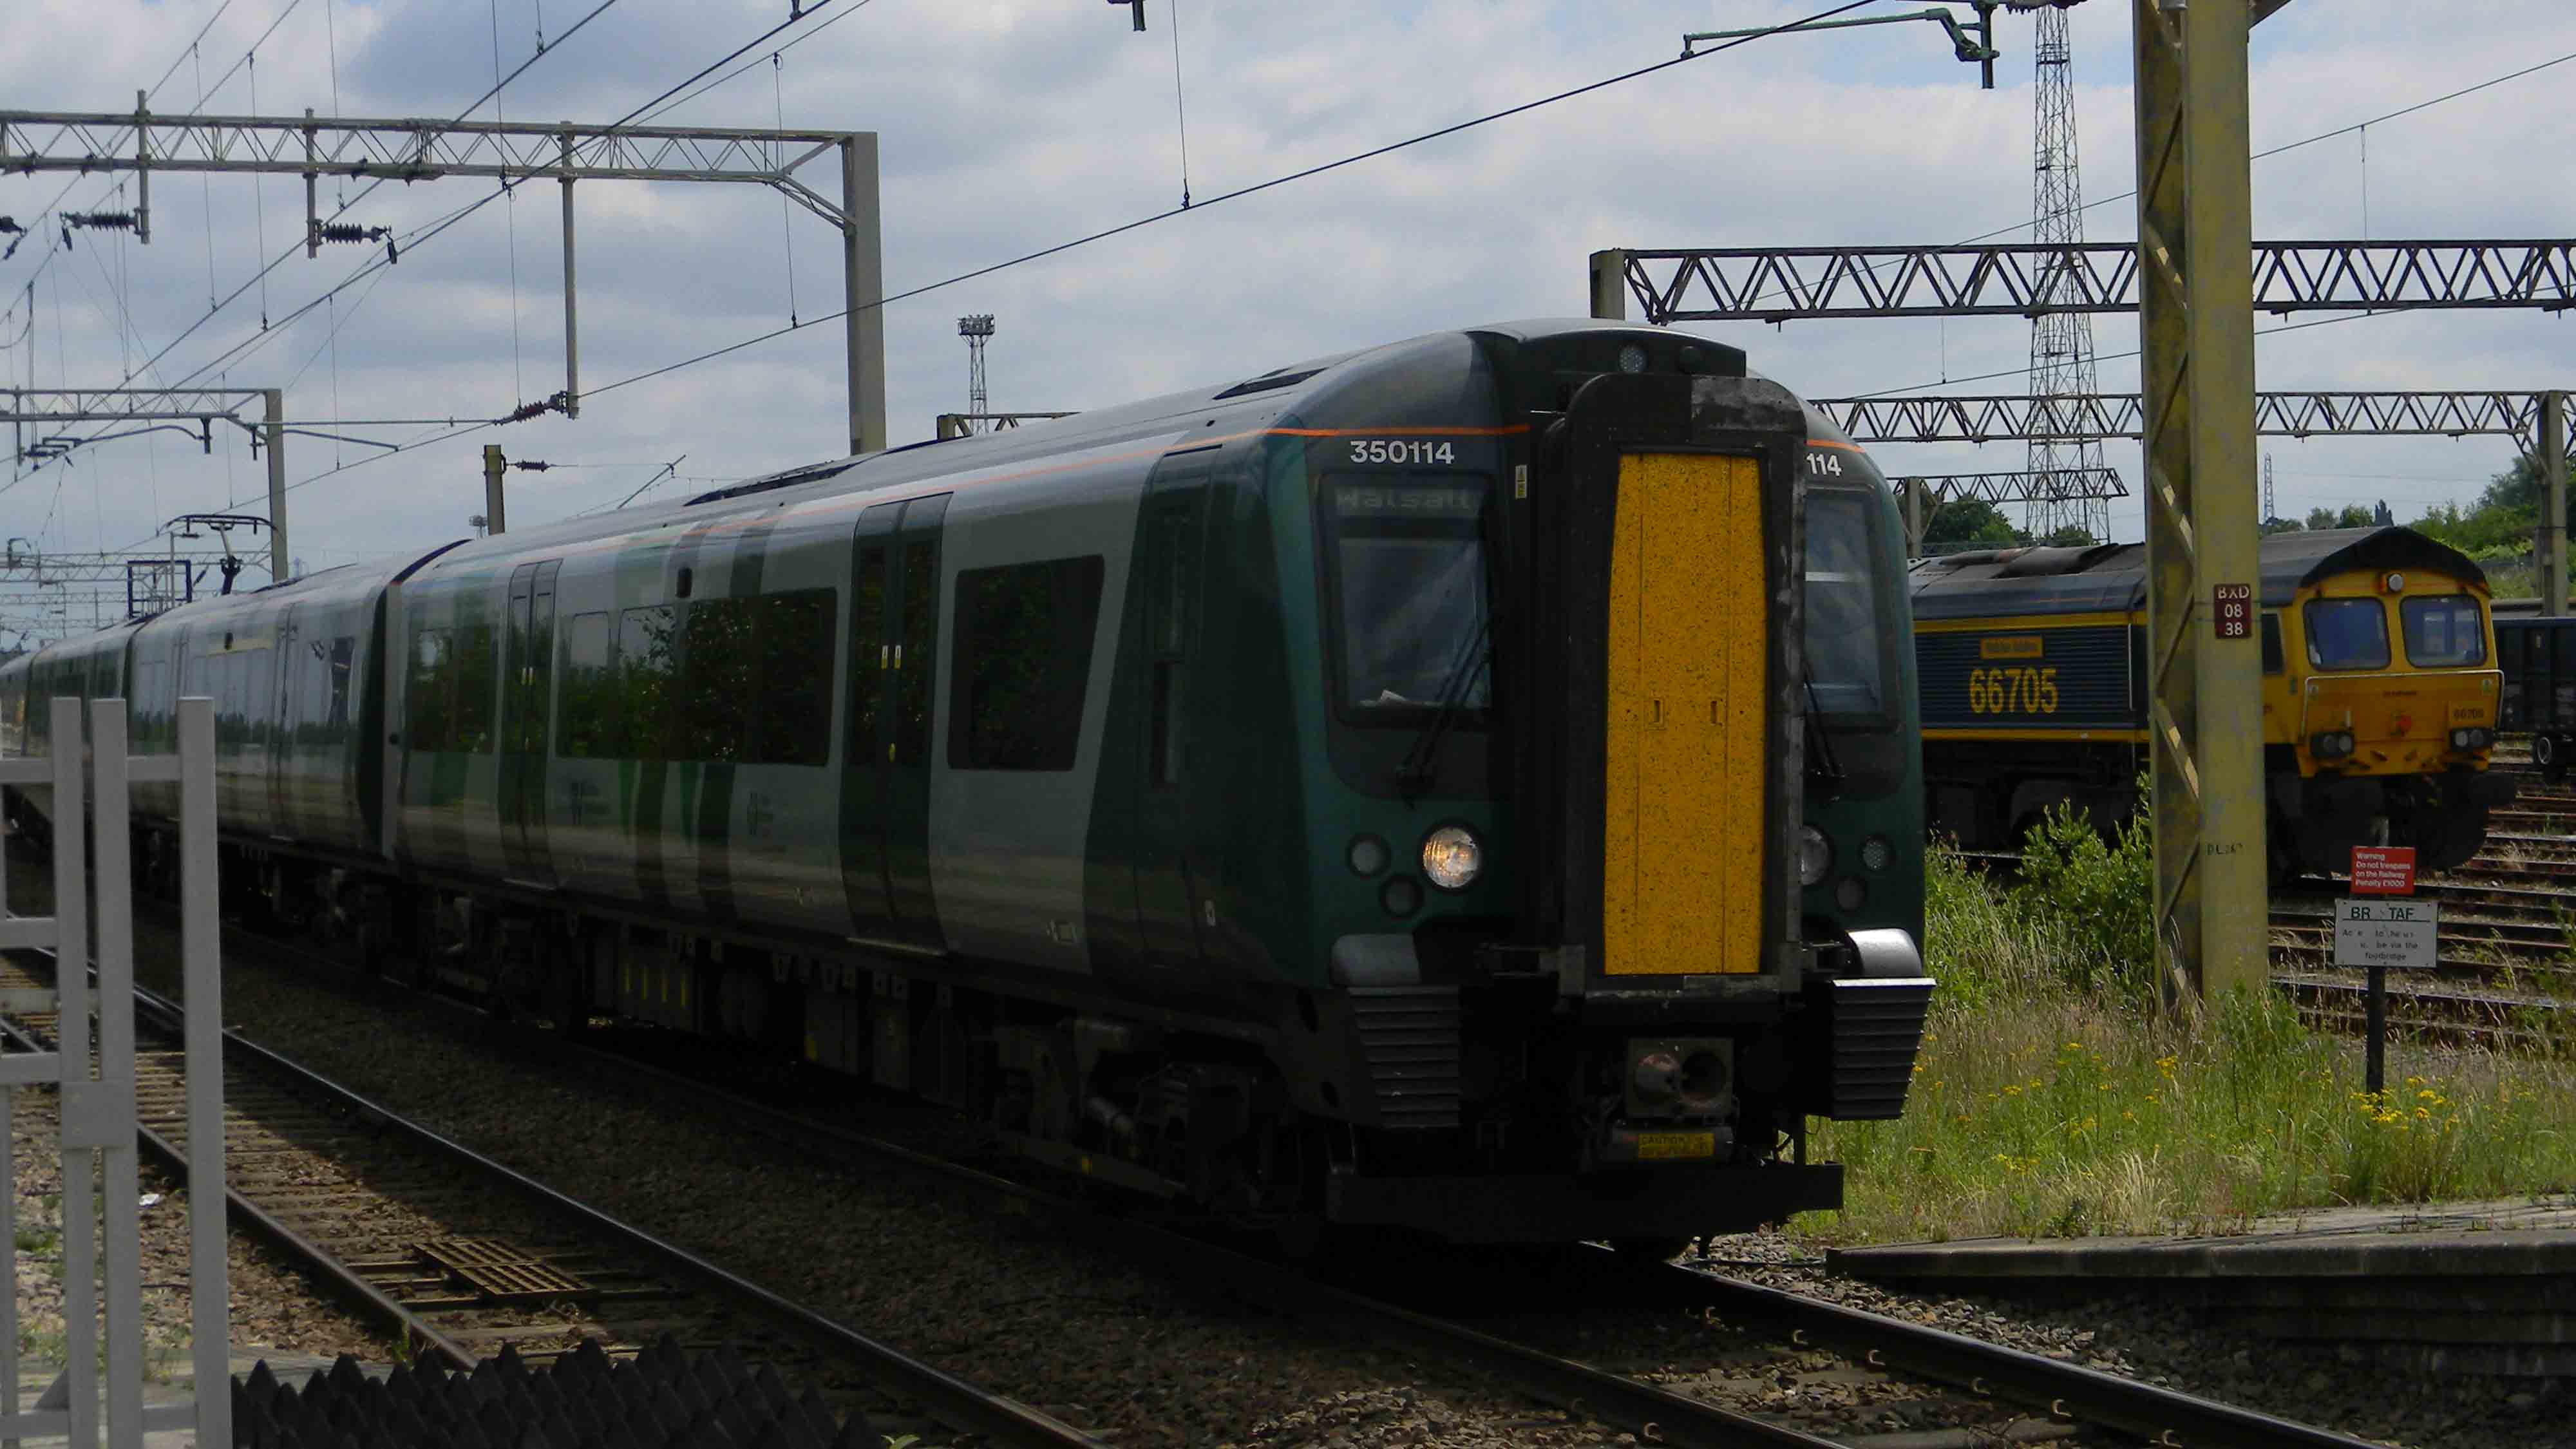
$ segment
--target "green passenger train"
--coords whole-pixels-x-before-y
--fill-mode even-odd
[[[1246,1220],[1414,1228],[1460,1240],[1667,1242],[1839,1203],[1840,1167],[1804,1159],[1807,1121],[1899,1113],[1931,986],[1922,969],[1922,784],[1901,534],[1887,487],[1864,453],[1729,347],[1673,333],[1587,322],[1528,322],[1437,334],[1023,430],[836,460],[657,507],[444,545],[389,567],[343,567],[58,645],[0,669],[0,745],[43,754],[51,698],[128,698],[139,749],[169,750],[181,695],[217,700],[225,885],[235,907],[317,935],[376,969],[463,982],[576,1024],[608,1014],[734,1039],[978,1114],[1017,1149],[1083,1174]],[[166,871],[166,787],[138,786],[138,870]]]

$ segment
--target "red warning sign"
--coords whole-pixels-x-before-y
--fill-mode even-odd
[[[2222,639],[2241,639],[2251,637],[2254,616],[2253,591],[2249,584],[2213,584],[2213,617],[2216,637]]]
[[[2377,847],[2357,846],[2352,848],[2351,871],[2352,892],[2357,895],[2411,895],[2415,887],[2415,849],[2411,847]]]

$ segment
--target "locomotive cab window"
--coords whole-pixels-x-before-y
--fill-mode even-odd
[[[2420,667],[2452,667],[2482,664],[2485,660],[2485,638],[2482,614],[2474,598],[2462,595],[2405,598],[2401,603],[2401,617],[2407,656],[2411,664]]]
[[[2309,665],[2320,670],[2341,671],[2387,668],[2390,660],[2385,611],[2377,598],[2321,599],[2308,603],[2304,615]]]
[[[1325,478],[1324,512],[1339,704],[1354,722],[1394,722],[1454,700],[1463,724],[1479,722],[1491,702],[1489,579],[1482,525],[1488,486],[1481,476],[1445,475],[1419,479],[1339,475]]]
[[[1876,499],[1872,494],[1846,490],[1811,489],[1807,496],[1805,584],[1804,659],[1815,706],[1820,714],[1837,719],[1879,720],[1887,714],[1885,646],[1879,624],[1873,531]]]

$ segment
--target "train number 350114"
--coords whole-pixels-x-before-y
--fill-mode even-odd
[[[2013,666],[1972,669],[1967,679],[1971,711],[1980,714],[2054,714],[2060,707],[2055,666]]]

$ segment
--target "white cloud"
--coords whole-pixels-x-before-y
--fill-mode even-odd
[[[1950,241],[2028,218],[2028,23],[2001,18],[2001,89],[1985,94],[1928,25],[1772,40],[1238,201],[1203,205],[1229,190],[1672,56],[1682,31],[1792,19],[1804,4],[1476,0],[1324,7],[1179,0],[1194,210],[1184,217],[887,307],[889,403],[898,442],[965,402],[958,314],[991,310],[996,408],[1092,407],[1438,327],[1582,310],[1585,256],[1596,247]],[[882,137],[886,284],[904,290],[1167,208],[1180,197],[1169,0],[1139,37],[1110,6],[884,1],[666,118],[674,123],[875,128]],[[744,474],[837,451],[845,423],[837,324],[591,399],[577,422],[554,418],[400,454],[299,488],[291,503],[297,549],[312,564],[450,537],[480,504],[479,444],[595,467],[513,477],[514,517],[548,517],[615,499],[675,455],[696,475]],[[557,189],[541,182],[408,252],[355,310],[358,288],[227,365],[235,385],[294,383],[297,418],[489,417],[563,384]],[[767,190],[597,182],[579,188],[582,379],[591,388],[783,325],[791,308],[779,199]],[[227,291],[259,266],[259,208],[271,257],[302,227],[302,184],[157,175],[151,247],[84,234],[38,281],[35,381],[106,383],[205,314],[209,285]],[[2576,23],[2557,0],[2494,0],[2466,24],[2451,10],[2301,0],[2256,33],[2256,144],[2279,145],[2575,49]],[[2367,187],[2372,236],[2563,234],[2565,197],[2544,163],[2564,150],[2568,67],[2370,129]],[[492,16],[426,0],[307,0],[258,51],[259,109],[351,114],[451,115],[492,82]],[[2390,316],[2286,333],[2261,345],[2266,386],[2526,387],[2565,381],[2566,318],[2476,312]],[[0,524],[59,550],[143,539],[170,513],[258,497],[259,462],[160,434],[100,447],[0,491]],[[624,0],[503,93],[509,117],[611,119],[778,21],[767,0]],[[27,108],[123,110],[183,52],[216,0],[17,0],[0,60],[0,90]],[[2024,364],[2026,326],[1985,319],[1706,327],[1791,384],[1821,394],[1926,384]],[[2502,441],[2358,440],[2276,444],[2285,510],[2385,485],[2402,513],[2509,460]],[[2126,5],[2103,0],[2073,12],[2086,195],[2111,198],[2131,185]],[[2361,138],[2310,146],[2256,167],[2258,230],[2267,236],[2344,237],[2362,230]],[[182,111],[253,42],[278,6],[236,3],[161,88],[155,111]],[[791,213],[797,315],[841,306],[837,237],[802,209]],[[349,219],[410,229],[482,196],[481,182],[381,187]],[[261,330],[257,288],[176,346],[149,378],[170,381]],[[333,248],[270,275],[267,312],[278,319],[360,265],[362,248]],[[2017,467],[2018,447],[1887,450],[1902,471]],[[503,68],[530,54],[538,13],[531,0],[502,0]],[[33,218],[64,180],[0,176],[0,213]],[[297,478],[379,450],[298,437],[288,451]],[[42,236],[0,269],[0,306],[20,301]],[[2122,201],[2090,213],[2093,236],[2129,236],[2135,213]],[[212,111],[251,110],[246,70],[212,96]],[[2095,329],[2103,353],[2134,345],[2133,323],[2106,317]],[[353,424],[328,430],[408,441],[425,428]],[[2108,359],[2104,387],[2135,386],[2134,363]],[[0,351],[0,374],[26,378],[26,348]],[[114,184],[92,176],[69,193],[84,208]],[[325,180],[325,209],[356,185]],[[1968,390],[2016,391],[2013,375]]]

